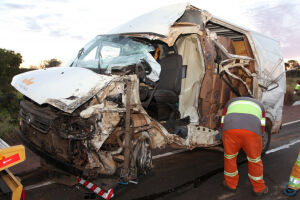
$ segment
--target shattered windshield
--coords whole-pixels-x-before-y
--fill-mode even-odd
[[[139,63],[143,59],[147,57],[148,52],[155,51],[153,47],[143,43],[134,40],[125,36],[117,35],[107,35],[103,36],[98,36],[79,51],[77,57],[71,66],[75,67],[94,68],[105,69],[108,71],[110,71],[112,67],[118,67],[127,66],[132,64]]]

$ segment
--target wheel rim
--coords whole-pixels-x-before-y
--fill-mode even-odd
[[[144,139],[146,140],[141,141],[141,144],[140,149],[137,156],[137,165],[138,169],[141,173],[145,174],[151,169],[152,163],[152,155],[150,143],[148,139]]]

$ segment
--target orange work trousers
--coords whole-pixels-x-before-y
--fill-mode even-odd
[[[247,130],[241,129],[233,129],[224,131],[222,137],[224,148],[224,177],[228,186],[234,190],[237,186],[239,177],[237,167],[237,156],[240,149],[243,149],[247,156],[248,162],[248,175],[253,188],[254,192],[260,192],[264,190],[266,186],[263,177],[263,165],[261,159],[262,143],[262,139],[259,135]]]

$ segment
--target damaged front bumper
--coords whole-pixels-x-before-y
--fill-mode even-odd
[[[56,159],[54,155],[45,151],[37,145],[36,145],[28,139],[27,138],[22,131],[18,128],[16,128],[15,131],[16,135],[20,137],[21,141],[32,151],[38,155],[42,158],[46,159],[49,163],[58,168],[63,170],[68,171],[74,175],[82,175],[82,171],[81,171],[73,166],[72,164],[64,161],[65,160],[60,159]]]

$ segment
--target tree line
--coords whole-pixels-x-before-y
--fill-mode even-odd
[[[294,60],[287,60],[289,61],[285,63],[285,69],[287,70],[296,69],[300,69],[300,65],[298,61]]]
[[[21,54],[11,50],[0,48],[0,137],[8,136],[11,134],[18,123],[19,104],[23,96],[11,86],[11,81],[14,76],[21,73],[32,70],[33,69],[19,68],[23,60]],[[39,68],[46,68],[51,67],[58,66],[62,63],[60,60],[53,58],[53,59],[42,61]]]

